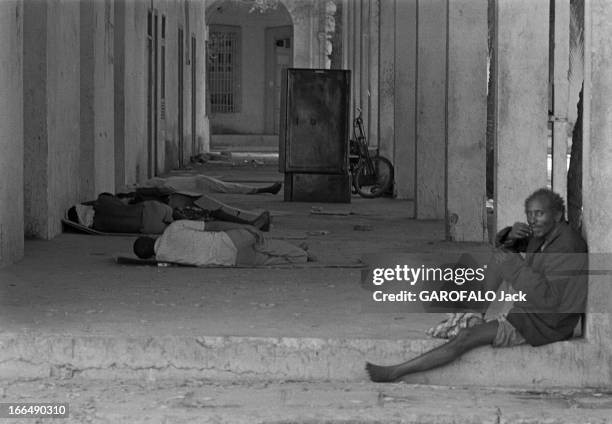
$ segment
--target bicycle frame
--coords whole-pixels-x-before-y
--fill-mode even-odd
[[[372,153],[369,149],[360,108],[357,108],[357,115],[353,121],[353,139],[350,140],[350,152],[349,161],[352,183],[354,189],[353,193],[366,198],[372,198],[382,196],[389,188],[393,182],[393,166],[389,160],[379,155],[378,149],[372,149]],[[383,180],[378,179],[383,175]]]
[[[358,160],[355,166],[357,167],[363,162],[365,162],[367,169],[369,173],[374,173],[374,166],[369,150],[367,140],[364,129],[363,120],[361,114],[361,109],[358,108],[358,115],[354,118],[353,127],[353,134],[357,149]]]

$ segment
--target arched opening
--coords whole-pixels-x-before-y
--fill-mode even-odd
[[[208,105],[211,133],[211,150],[256,151],[278,151],[278,141],[282,69],[293,66],[293,28],[292,19],[286,8],[280,1],[273,3],[271,7],[258,7],[258,3],[248,0],[223,0],[215,2],[208,7],[206,13],[208,29],[207,76]]]

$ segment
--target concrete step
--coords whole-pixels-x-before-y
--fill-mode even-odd
[[[434,347],[443,341],[437,340],[334,339],[278,337],[196,336],[151,336],[57,335],[26,332],[0,334],[0,379],[43,378],[54,376],[70,378],[76,376],[92,378],[199,378],[221,380],[246,380],[250,379],[340,381],[364,382],[368,380],[364,368],[365,360],[381,364],[398,363]],[[451,384],[483,386],[511,386],[532,388],[604,386],[609,382],[610,369],[593,370],[582,363],[587,345],[580,341],[571,341],[535,348],[524,346],[508,349],[481,348],[471,352],[451,365],[425,373],[410,376],[406,382],[445,385]]]
[[[329,424],[434,423],[438,424],[451,423],[521,423],[609,423],[612,419],[612,394],[590,390],[580,391],[565,390],[545,392],[532,391],[394,384],[320,382],[279,382],[263,381],[241,382],[218,382],[188,379],[95,380],[76,378],[69,380],[47,379],[41,381],[7,384],[2,390],[4,402],[42,400],[68,404],[69,417],[60,421],[71,423],[105,423],[156,424],[180,423],[255,424],[260,423]]]

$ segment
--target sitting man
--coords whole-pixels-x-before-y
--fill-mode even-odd
[[[142,259],[148,259],[154,257],[159,261],[199,266],[216,265],[232,266],[237,265],[244,265],[248,266],[305,263],[309,258],[304,246],[298,247],[283,241],[265,239],[261,233],[253,226],[224,222],[211,222],[184,220],[178,220],[169,225],[161,236],[157,240],[150,237],[139,237],[135,242],[133,248],[135,255]]]
[[[372,381],[379,382],[395,381],[408,374],[424,371],[444,365],[456,359],[466,352],[480,346],[508,347],[528,343],[534,347],[571,338],[575,328],[585,310],[587,291],[587,246],[581,236],[574,232],[564,220],[565,207],[563,199],[557,194],[547,189],[539,189],[529,196],[525,203],[526,223],[517,222],[511,227],[503,229],[497,236],[497,249],[494,254],[494,261],[498,267],[500,277],[515,289],[525,294],[526,301],[516,302],[507,315],[462,330],[448,342],[401,364],[390,366],[382,366],[366,363],[366,369]],[[493,289],[491,281],[487,275],[487,289]],[[492,279],[496,285],[501,279]],[[525,252],[524,260],[519,252]]]

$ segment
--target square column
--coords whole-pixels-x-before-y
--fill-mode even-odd
[[[416,162],[416,219],[443,219],[445,214],[445,200],[444,189],[445,175],[446,111],[444,107],[446,101],[447,33],[447,0],[419,0],[417,10],[418,15],[417,35],[418,45],[417,49]]]
[[[91,199],[101,192],[114,192],[115,185],[114,176],[115,161],[114,152],[114,114],[113,23],[113,2],[107,1],[80,2],[80,37],[81,62],[80,66],[81,132],[80,159],[80,193],[83,198]]]
[[[22,257],[24,249],[23,208],[23,86],[22,71],[23,55],[22,51],[23,37],[23,5],[21,0],[10,0],[0,2],[0,78],[0,178],[3,182],[0,186],[0,267],[14,262]]]
[[[486,190],[485,145],[486,141],[487,33],[487,0],[452,0],[448,2],[449,11],[448,41],[447,124],[446,142],[447,146],[446,203],[447,239],[457,241],[487,241],[487,234],[485,202]]]
[[[313,3],[302,2],[298,0],[283,0],[282,2],[291,16],[293,23],[293,38],[294,42],[293,51],[293,67],[298,68],[318,68],[323,66],[320,62],[321,50],[319,46],[320,41],[318,27],[319,20],[318,11],[318,5]]]
[[[395,5],[395,0],[380,1],[379,22],[380,27],[379,42],[379,92],[378,96],[379,100],[379,144],[380,154],[392,160],[394,155],[395,99],[395,23],[396,16]]]
[[[394,53],[395,57],[393,81],[394,116],[393,123],[394,138],[393,161],[395,169],[396,195],[398,199],[415,199],[416,173],[415,169],[416,155],[416,124],[417,104],[416,100],[417,86],[417,17],[418,13],[417,0],[396,0],[394,9],[395,15],[395,46]],[[383,76],[384,81],[388,81],[391,76]],[[382,90],[389,87],[386,83]],[[388,9],[384,14],[388,14]]]
[[[569,75],[570,37],[570,0],[554,0],[554,57],[550,59],[554,62],[553,85],[554,89],[553,96],[553,112],[554,116],[553,123],[552,156],[552,189],[558,193],[567,201],[567,181],[568,123]]]
[[[496,226],[498,230],[519,220],[524,220],[524,201],[531,192],[547,184],[548,91],[549,65],[549,0],[498,0],[496,4],[496,79],[497,83],[496,102],[496,140],[495,197]]]
[[[61,220],[67,208],[79,200],[80,144],[80,15],[79,2],[67,0],[52,2],[37,0],[24,1],[24,59],[23,112],[27,119],[24,123],[24,205],[25,235],[46,239],[53,237],[61,232]]]

